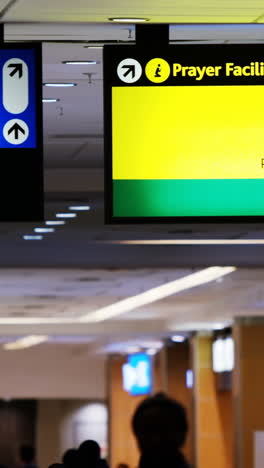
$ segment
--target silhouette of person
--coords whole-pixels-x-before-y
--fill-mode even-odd
[[[78,451],[76,450],[78,449],[70,448],[72,449],[68,449],[63,455],[62,459],[63,465],[67,468],[76,468]]]
[[[79,447],[78,451],[77,462],[78,468],[97,468],[99,464],[100,458],[100,447],[98,443],[96,441],[92,440],[85,440]]]
[[[161,66],[159,63],[158,65],[155,72],[155,77],[161,77]]]
[[[186,412],[183,406],[175,400],[162,393],[159,393],[144,400],[137,407],[132,419],[132,427],[141,454],[139,468],[191,468],[180,451],[184,444],[188,430],[188,426]]]
[[[35,462],[35,450],[33,446],[29,445],[21,445],[19,449],[19,455],[21,463],[23,468],[37,468],[37,466]]]

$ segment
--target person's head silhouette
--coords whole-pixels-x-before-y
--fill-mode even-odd
[[[184,467],[188,466],[180,454],[180,450],[184,443],[187,435],[188,427],[186,412],[183,406],[175,400],[170,398],[163,393],[159,393],[146,399],[140,403],[135,412],[132,421],[132,426],[142,457],[145,461],[139,466],[165,466],[163,461],[168,460],[180,459],[180,462],[174,466]]]
[[[71,448],[72,449],[68,449],[63,455],[62,459],[63,465],[67,468],[75,468],[76,466],[77,460],[77,456],[78,452],[77,449]]]
[[[92,440],[86,440],[79,446],[78,453],[78,467],[83,468],[95,468],[98,466],[100,458],[100,447],[98,443],[96,441]]]
[[[23,465],[27,466],[34,465],[35,455],[35,450],[33,446],[29,445],[21,445],[19,449],[19,453],[20,459]]]

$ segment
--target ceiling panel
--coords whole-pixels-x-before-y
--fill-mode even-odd
[[[263,13],[263,3],[259,0],[254,0],[250,4],[246,1],[241,2],[237,0],[227,1],[216,0],[209,2],[207,0],[199,1],[190,0],[183,3],[172,0],[168,0],[162,3],[162,8],[159,0],[147,0],[141,1],[117,0],[109,2],[109,0],[101,0],[99,3],[92,0],[76,0],[73,9],[71,0],[37,0],[25,0],[23,1],[18,1],[8,10],[4,16],[4,21],[67,22],[107,22],[109,17],[146,17],[155,22],[217,22],[222,23],[251,22]]]

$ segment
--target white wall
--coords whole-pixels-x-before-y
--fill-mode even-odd
[[[55,345],[51,344],[47,345],[43,344],[29,349],[18,351],[6,351],[0,350],[0,371],[1,375],[0,388],[0,398],[12,397],[13,398],[74,398],[97,399],[105,399],[106,393],[105,357],[89,354],[87,347],[78,345]]]
[[[47,468],[49,464],[60,461],[62,455],[66,449],[78,446],[84,439],[96,439],[102,448],[102,456],[106,456],[108,433],[107,435],[108,420],[107,407],[103,401],[98,401],[94,402],[85,400],[39,400],[38,405],[37,430],[37,445],[38,463],[41,468]]]

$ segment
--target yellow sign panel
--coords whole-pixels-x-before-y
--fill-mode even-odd
[[[113,179],[122,179],[263,179],[264,173],[264,86],[169,86],[155,87],[151,86],[137,87],[112,87],[113,143]]]

